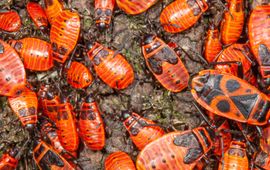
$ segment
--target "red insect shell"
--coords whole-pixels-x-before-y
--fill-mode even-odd
[[[247,155],[246,151],[246,147],[245,143],[238,141],[232,141],[228,150],[225,152],[223,161],[222,161],[221,160],[219,166],[218,170],[249,170],[249,164]],[[223,166],[222,163],[222,162],[223,162]]]
[[[191,92],[195,100],[202,106],[207,110],[217,115],[231,119],[239,122],[246,123],[253,125],[259,125],[261,126],[267,124],[270,116],[269,103],[269,98],[255,87],[251,85],[247,82],[241,79],[230,74],[225,73],[221,74],[219,71],[213,70],[203,70],[193,77],[191,84]]]
[[[43,29],[47,27],[48,27],[48,20],[44,10],[38,3],[32,2],[28,2],[27,7],[27,11],[34,23],[38,28]]]
[[[270,50],[269,52],[270,46],[270,38],[269,40],[270,34],[270,24],[269,20],[270,10],[270,5],[264,5],[262,6],[258,6],[251,12],[248,24],[248,34],[249,38],[250,46],[255,57],[259,65],[260,75],[261,73],[262,78],[268,81],[269,81],[270,77],[270,63],[269,56]],[[268,85],[269,87],[269,82]]]
[[[253,85],[256,85],[257,83],[257,79],[254,74],[252,70],[252,62],[253,57],[249,49],[249,45],[247,44],[232,44],[227,48],[222,51],[222,52],[215,61],[218,62],[238,61],[242,63],[244,77],[242,78],[247,81]],[[220,64],[222,65],[217,65],[216,64],[215,69],[225,73],[229,73],[236,76],[238,75],[238,69],[237,64],[224,65]]]
[[[221,26],[221,35],[222,43],[226,45],[234,43],[239,39],[243,29],[244,23],[244,17],[243,0],[232,0],[230,1],[229,10],[223,15],[225,15],[222,21]]]
[[[204,154],[208,153],[211,149],[213,145],[213,142],[211,138],[211,134],[203,127],[199,127],[192,130],[185,131],[181,132],[172,132],[167,134],[148,144],[144,148],[139,154],[137,158],[136,164],[137,170],[148,170],[152,169],[159,170],[165,170],[169,169],[178,170],[192,170],[196,165],[198,161],[202,158]]]
[[[28,89],[25,89],[21,94],[15,97],[9,97],[8,100],[10,106],[14,113],[17,115],[21,122],[23,126],[24,126],[27,128],[33,128],[33,127],[37,122],[37,113],[38,101],[36,93]]]
[[[23,38],[25,39],[17,40],[10,40],[9,42],[14,49],[19,53],[21,58],[23,59],[25,69],[26,68],[35,71],[46,71],[53,67],[53,60],[51,50],[51,45],[47,42],[43,40],[35,38]]]
[[[19,30],[21,26],[21,21],[20,17],[17,12],[13,11],[9,11],[5,12],[0,12],[0,30],[3,30],[9,32],[14,32]]]
[[[72,165],[65,159],[60,155],[49,145],[42,141],[35,141],[35,145],[33,151],[33,158],[39,168],[39,169],[46,170],[44,169],[61,170],[75,170],[76,168]]]
[[[80,18],[78,14],[79,13],[68,11],[70,10],[64,10],[55,18],[51,28],[50,34],[50,38],[52,46],[53,55],[53,59],[61,63],[64,63],[68,57],[68,56],[76,46],[80,33]]]
[[[123,123],[130,135],[130,137],[139,150],[142,150],[146,145],[155,140],[159,138],[165,134],[164,130],[152,121],[142,117],[134,112],[130,113],[127,111],[128,112],[123,112],[123,116],[125,119]]]
[[[213,62],[216,57],[222,50],[222,45],[219,38],[219,33],[218,29],[211,25],[209,31],[208,29],[207,37],[205,43],[204,54],[205,58],[209,63]]]
[[[122,89],[126,88],[133,82],[134,78],[134,74],[133,69],[131,66],[124,57],[120,54],[114,51],[109,49],[98,43],[94,43],[93,45],[90,45],[90,48],[87,54],[88,54],[89,59],[93,62],[94,68],[98,76],[108,85],[113,88],[118,89]]]
[[[57,118],[58,105],[60,102],[60,100],[58,96],[53,96],[53,98],[49,98],[41,99],[41,103],[43,111],[43,114],[47,116],[54,122],[56,122]]]
[[[9,96],[14,96],[19,94],[25,89],[26,81],[26,75],[24,67],[22,61],[21,61],[19,56],[15,50],[9,45],[8,44],[1,40],[0,41],[0,95]]]
[[[78,122],[79,135],[88,147],[92,150],[102,150],[105,144],[105,135],[104,124],[99,110],[96,102],[90,97],[86,101],[82,103],[81,109]]]
[[[14,158],[14,157],[9,154],[5,153],[7,154],[3,154],[0,160],[0,169],[3,170],[15,170],[18,164],[18,160]]]
[[[93,81],[93,77],[91,73],[88,68],[84,65],[78,62],[74,61],[71,64],[71,65],[67,72],[67,81],[72,87],[77,88],[85,88],[89,86]]]
[[[57,133],[61,143],[63,147],[75,157],[77,156],[77,153],[76,152],[79,146],[79,139],[76,126],[75,121],[72,105],[69,103],[65,101],[65,102],[59,104],[58,107],[58,112],[56,124],[57,129]]]
[[[159,38],[153,35],[147,35],[144,39],[142,46],[142,50],[144,58],[145,58],[146,64],[150,70],[161,84],[164,87],[168,90],[174,92],[179,92],[181,91],[188,86],[189,76],[189,74],[187,70],[179,57],[172,48],[171,48],[163,41]]]
[[[111,22],[111,18],[112,18],[113,11],[115,4],[115,0],[95,0],[95,19],[97,27],[100,29],[108,28]]]
[[[157,0],[116,0],[118,7],[126,13],[132,15],[136,15],[144,12],[156,3],[159,1]]]
[[[120,152],[115,152],[111,154],[106,158],[105,163],[105,170],[136,170],[135,166],[132,160],[129,155],[124,152],[118,151]]]
[[[64,10],[64,7],[62,3],[58,0],[44,0],[45,6],[45,12],[50,23],[51,24],[53,24],[54,19]]]
[[[172,33],[177,33],[185,30],[189,28],[195,24],[199,19],[204,12],[208,9],[208,5],[205,0],[196,0],[195,2],[192,0],[176,0],[163,9],[163,10],[160,16],[160,22],[165,31]]]

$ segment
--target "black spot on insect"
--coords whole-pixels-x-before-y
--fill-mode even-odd
[[[68,50],[64,47],[62,45],[59,49],[59,54],[64,55],[66,54]]]
[[[11,77],[6,77],[5,79],[8,83],[11,79]]]
[[[230,105],[228,101],[226,100],[223,100],[219,101],[217,105],[216,105],[219,111],[224,112],[222,113],[226,113],[230,111]]]
[[[135,136],[139,133],[139,129],[137,128],[131,127],[130,131],[133,136]]]
[[[176,84],[180,84],[180,82],[182,81],[178,80],[174,83]]]
[[[227,81],[226,84],[226,88],[229,92],[233,92],[239,89],[240,87],[240,85],[238,81],[231,79]]]

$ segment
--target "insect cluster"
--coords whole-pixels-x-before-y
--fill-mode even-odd
[[[109,170],[168,170],[205,169],[208,163],[212,165],[212,169],[227,170],[270,169],[270,128],[269,124],[270,112],[269,92],[270,88],[270,17],[270,4],[261,4],[251,9],[249,14],[245,13],[246,5],[243,0],[229,0],[225,2],[208,2],[204,0],[177,0],[162,9],[160,16],[159,32],[143,32],[141,46],[142,55],[145,61],[146,68],[162,87],[173,94],[189,91],[194,99],[192,107],[196,108],[204,121],[199,127],[179,131],[174,128],[163,126],[137,113],[128,107],[117,116],[128,133],[131,140],[139,152],[135,164],[129,155],[122,151],[113,152],[102,162],[104,169]],[[85,38],[82,34],[81,15],[67,3],[57,0],[44,0],[40,2],[33,2],[29,1],[24,5],[37,30],[46,38],[37,38],[33,35],[20,38],[11,38],[11,34],[20,35],[22,28],[22,21],[17,11],[21,7],[8,8],[0,11],[0,29],[3,36],[0,40],[0,95],[6,97],[9,106],[18,118],[28,135],[28,139],[22,144],[11,144],[0,159],[0,169],[15,169],[18,165],[20,159],[29,150],[34,163],[33,168],[46,169],[84,169],[81,165],[80,148],[81,144],[93,151],[102,151],[106,145],[106,123],[102,118],[107,114],[101,112],[95,99],[97,95],[89,89],[98,79],[112,89],[117,96],[122,90],[131,88],[138,79],[132,65],[120,51],[110,48],[104,43],[98,42],[91,37]],[[173,42],[166,43],[162,36],[162,32],[179,33],[191,28],[214,3],[222,3],[224,9],[223,16],[218,16],[209,22],[209,29],[205,40],[203,56],[199,58],[205,63],[205,69],[195,74],[190,74],[182,57],[182,52],[189,56],[188,52]],[[156,0],[94,0],[94,18],[97,31],[111,30],[115,6],[128,15],[135,15],[143,13],[160,1]],[[37,80],[31,80],[31,75],[35,73],[41,74],[54,69],[57,79],[47,78],[51,76],[47,73]]]

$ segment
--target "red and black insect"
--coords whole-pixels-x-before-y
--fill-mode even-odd
[[[224,157],[222,161],[220,161],[218,170],[249,170],[249,163],[246,151],[246,144],[241,141],[233,140],[230,145],[228,150],[225,152]]]
[[[16,115],[17,115],[21,122],[24,127],[29,130],[33,130],[37,122],[37,113],[38,101],[36,93],[28,89],[26,89],[19,95],[14,97],[10,97],[8,98],[8,102],[11,108]]]
[[[51,123],[47,120],[43,118],[40,124],[40,128],[41,134],[42,134],[44,138],[48,139],[49,142],[56,152],[60,154],[67,159],[74,158],[69,152],[65,150],[61,143],[57,134],[56,127],[54,127],[52,123]]]
[[[116,0],[118,7],[126,13],[132,15],[136,15],[145,12],[147,10],[156,3],[159,1],[157,0]]]
[[[48,26],[48,20],[45,12],[43,8],[38,3],[34,2],[28,2],[27,7],[27,11],[32,20],[36,26],[37,27],[42,30],[46,29]]]
[[[258,6],[251,12],[248,24],[248,33],[250,46],[253,53],[258,63],[259,67],[259,71],[262,78],[262,82],[261,82],[265,89],[269,90],[270,80],[270,62],[269,58],[270,50],[270,39],[269,41],[270,33],[270,25],[269,21],[270,9],[270,5],[261,5],[263,6]]]
[[[219,36],[219,30],[213,25],[215,24],[211,24],[209,29],[207,33],[207,37],[205,41],[204,50],[204,56],[206,60],[210,63],[213,62],[216,57],[222,50],[222,45]]]
[[[124,152],[120,151],[110,154],[106,159],[105,162],[105,170],[136,170],[135,166],[132,160],[129,155]]]
[[[194,76],[191,82],[191,92],[195,100],[202,106],[207,110],[217,115],[240,122],[255,125],[263,125],[267,124],[270,116],[269,106],[270,106],[268,97],[256,88],[245,81],[241,79],[230,74],[224,73],[222,75],[219,71],[213,70],[204,70],[200,72],[199,71],[198,75]]]
[[[45,6],[45,12],[47,16],[48,21],[49,19],[50,24],[53,24],[54,19],[64,10],[64,7],[62,3],[60,2],[62,1],[56,0],[44,0]]]
[[[9,32],[14,32],[19,30],[21,26],[21,21],[20,17],[16,11],[7,11],[5,12],[0,12],[0,30],[3,30]]]
[[[164,87],[168,90],[172,91],[173,92],[179,92],[188,86],[189,74],[187,70],[179,57],[173,49],[169,47],[166,43],[159,38],[154,35],[146,35],[144,38],[142,45],[142,51],[147,65],[150,70],[161,84]]]
[[[89,86],[93,81],[93,77],[91,73],[87,67],[81,63],[74,61],[73,61],[70,66],[68,70],[67,71],[67,81],[72,87],[77,88],[85,88]]]
[[[80,110],[78,124],[79,134],[82,139],[88,147],[92,150],[102,150],[105,144],[105,133],[104,124],[97,104],[94,100],[92,96],[93,95],[88,95],[85,99],[85,100],[82,104]]]
[[[96,26],[101,30],[108,28],[111,22],[113,12],[115,4],[115,0],[95,0],[95,18]]]
[[[225,12],[224,17],[221,24],[221,35],[222,43],[226,45],[235,43],[240,37],[241,34],[243,29],[244,23],[244,17],[243,0],[231,0],[229,4],[229,10]]]
[[[51,49],[51,45],[47,42],[43,40],[36,38],[23,38],[25,39],[17,40],[10,40],[9,42],[14,49],[19,53],[21,58],[23,59],[25,69],[26,68],[35,71],[46,71],[50,69],[54,66],[53,63],[53,58]]]
[[[58,106],[58,111],[56,123],[57,131],[58,136],[63,147],[75,157],[77,156],[77,153],[76,152],[78,148],[79,144],[79,139],[77,131],[77,129],[74,116],[73,109],[72,105],[67,101],[67,98],[63,97],[61,97],[60,105],[59,103]]]
[[[78,14],[79,13],[68,11],[70,10],[64,10],[58,15],[56,17],[53,21],[50,33],[50,39],[52,47],[53,59],[61,63],[65,62],[69,55],[75,47],[77,43],[80,33],[80,18]]]
[[[0,95],[9,96],[13,96],[18,95],[25,89],[26,81],[26,75],[25,71],[24,66],[19,56],[15,50],[9,45],[3,41],[1,39],[0,42]]]
[[[3,170],[15,170],[18,164],[18,159],[15,158],[16,152],[14,152],[13,150],[8,153],[4,153],[1,158],[0,161],[0,169]]]
[[[202,158],[204,154],[208,153],[211,149],[213,145],[213,141],[212,141],[214,133],[211,129],[206,128],[202,127],[199,127],[192,130],[185,131],[181,132],[172,132],[167,134],[148,144],[144,148],[137,157],[136,166],[138,170],[157,169],[161,170],[170,169],[182,169],[180,170],[189,169],[193,169],[196,165],[198,161]]]
[[[27,140],[24,144],[20,149],[16,147],[13,148],[8,150],[6,153],[4,153],[0,159],[0,169],[3,170],[15,170],[18,164],[18,162],[25,148],[29,141]]]
[[[268,170],[270,166],[270,154],[265,152],[261,150],[261,151],[258,152],[254,154],[254,162],[253,162],[256,167],[260,167],[260,169],[263,169]]]
[[[97,42],[93,44],[88,44],[88,48],[89,50],[87,54],[88,54],[89,59],[93,62],[94,68],[98,76],[108,85],[113,88],[118,89],[123,89],[128,87],[133,82],[134,78],[134,73],[133,69],[129,63],[127,61],[121,54],[117,52],[107,48]]]
[[[233,75],[238,76],[243,79],[247,81],[253,85],[257,85],[257,79],[254,74],[252,68],[254,66],[255,62],[253,61],[253,57],[249,48],[249,44],[232,44],[227,48],[223,50],[220,54],[215,60],[216,64],[215,65],[215,69],[220,71],[223,73],[229,73]]]
[[[131,138],[133,142],[139,150],[142,150],[146,145],[155,140],[159,138],[165,134],[164,130],[152,121],[148,119],[144,118],[137,114],[133,112],[127,111],[123,111],[122,113],[123,123],[125,127],[129,133]]]
[[[48,117],[54,122],[56,122],[57,118],[58,110],[58,106],[60,102],[60,99],[58,95],[56,95],[52,92],[44,90],[42,90],[40,96],[39,94],[40,100],[40,104],[42,111],[43,114]]]
[[[39,168],[40,169],[45,169],[64,170],[75,170],[76,168],[67,161],[60,155],[50,146],[43,141],[41,140],[37,140],[35,141],[34,142],[33,157],[35,161]]]
[[[189,28],[195,24],[199,19],[204,12],[208,9],[208,5],[205,0],[176,0],[163,9],[163,10],[160,16],[160,22],[165,31],[172,33],[177,33],[185,30]]]

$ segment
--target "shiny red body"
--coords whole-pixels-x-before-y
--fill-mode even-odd
[[[137,114],[133,112],[131,113],[127,113],[126,118],[123,123],[130,135],[130,137],[133,142],[137,147],[140,150],[142,150],[146,145],[155,140],[159,138],[165,134],[164,130],[152,121],[148,119],[144,118]]]
[[[57,129],[57,133],[61,143],[63,147],[75,157],[77,156],[77,153],[76,152],[78,148],[79,144],[79,139],[73,111],[72,105],[68,102],[65,101],[65,102],[60,103],[58,106],[58,112],[56,124]]]
[[[0,42],[0,95],[10,96],[14,96],[19,94],[24,90],[26,83],[26,75],[25,71],[24,66],[19,56],[15,50],[9,45],[3,41],[1,39]]]
[[[18,164],[18,160],[14,158],[14,157],[7,153],[5,155],[4,153],[0,159],[0,169],[3,170],[15,170]]]
[[[45,12],[50,23],[51,24],[53,24],[54,19],[64,10],[64,7],[62,3],[58,0],[44,0],[45,6]]]
[[[106,158],[105,163],[105,170],[136,170],[135,166],[132,160],[129,156],[129,155],[124,152],[118,151],[120,152],[115,152],[111,154]]]
[[[92,62],[97,75],[108,85],[113,88],[118,89],[122,89],[126,88],[133,82],[134,78],[134,72],[132,67],[131,66],[123,56],[115,51],[109,49],[98,43],[94,43],[90,48],[87,54],[89,58]]]
[[[33,151],[33,158],[39,168],[39,169],[46,170],[44,169],[59,170],[73,170],[77,169],[67,161],[60,155],[49,145],[42,141],[35,141],[35,145]]]
[[[35,71],[46,71],[53,67],[53,60],[51,48],[51,45],[47,42],[43,40],[36,38],[23,38],[25,39],[17,40],[10,40],[9,42],[14,49],[19,53],[21,58],[23,59],[25,69],[29,69]]]
[[[68,11],[70,10],[64,10],[55,18],[51,28],[50,35],[50,39],[52,47],[53,55],[53,59],[61,63],[65,62],[69,55],[75,47],[77,43],[80,33],[80,18],[78,14],[79,13]]]
[[[27,7],[27,11],[29,15],[34,23],[38,28],[43,29],[47,27],[48,27],[48,21],[47,16],[44,10],[38,3],[32,2],[28,2]]]
[[[70,67],[67,72],[67,81],[72,87],[77,88],[87,88],[93,81],[93,77],[91,73],[88,68],[84,65],[78,62],[74,61],[73,61],[70,66]]]
[[[181,91],[188,86],[189,74],[185,66],[182,62],[180,58],[173,49],[169,47],[166,43],[159,38],[153,35],[147,35],[144,40],[143,44],[142,45],[142,52],[146,62],[146,64],[150,70],[156,78],[161,84],[164,87],[168,90],[174,92],[179,92]]]
[[[240,122],[249,124],[253,125],[257,125],[261,126],[267,124],[270,116],[269,103],[269,98],[265,94],[261,92],[255,87],[251,85],[247,82],[241,79],[230,74],[222,73],[222,75],[219,71],[213,70],[204,70],[200,72],[199,71],[198,75],[194,76],[191,82],[191,92],[195,100],[203,107],[207,110],[217,115]]]
[[[219,37],[219,33],[218,29],[213,26],[210,26],[209,31],[208,29],[207,36],[205,41],[204,52],[204,56],[206,60],[210,63],[213,62],[216,57],[222,50],[222,45]]]
[[[13,11],[9,11],[5,12],[0,12],[0,30],[3,30],[9,32],[14,32],[19,30],[21,26],[21,21],[20,17],[17,12]]]
[[[232,141],[229,148],[225,153],[224,155],[224,159],[221,161],[220,162],[218,170],[249,170],[249,163],[246,151],[246,144],[242,142],[238,141]],[[223,161],[223,165],[222,163]]]
[[[192,130],[185,131],[181,132],[172,132],[167,134],[148,144],[144,148],[139,154],[137,158],[136,164],[137,170],[148,170],[152,169],[161,170],[169,169],[178,170],[192,170],[196,165],[198,161],[202,158],[204,154],[208,153],[211,149],[213,145],[212,136],[204,127],[199,127]]]
[[[118,7],[126,13],[132,15],[136,15],[145,12],[147,10],[156,3],[159,1],[157,0],[116,0]]]
[[[94,100],[90,100],[92,101],[86,101],[82,103],[79,116],[78,124],[79,134],[82,140],[83,140],[89,149],[93,150],[102,150],[105,144],[105,133],[104,124],[99,110],[97,104]]]
[[[18,117],[20,120],[22,124],[22,125],[26,127],[35,125],[37,122],[37,114],[38,100],[35,92],[32,91],[28,89],[25,89],[21,94],[15,97],[10,97],[8,98],[8,102],[10,106],[13,111]]]
[[[232,44],[236,42],[239,39],[243,29],[244,23],[244,15],[243,0],[232,0],[230,1],[229,10],[226,12],[225,12],[221,25],[221,35],[222,43],[226,45]]]
[[[44,116],[45,115],[50,118],[53,122],[56,122],[57,118],[58,110],[58,106],[60,102],[60,100],[58,96],[54,96],[54,98],[50,99],[49,98],[41,99],[42,100],[41,103]]]
[[[199,19],[204,12],[208,9],[208,5],[205,0],[176,0],[163,9],[163,10],[160,16],[160,22],[165,31],[172,33],[178,33],[183,31],[189,28],[195,24]]]
[[[265,88],[269,90],[270,68],[269,52],[270,48],[270,24],[269,20],[270,10],[270,5],[264,5],[262,6],[258,6],[251,12],[248,24],[248,34],[249,38],[250,46],[259,66],[259,71],[265,85]]]
[[[53,126],[49,121],[45,120],[43,120],[41,124],[41,132],[44,136],[45,137],[47,138],[50,143],[52,147],[53,147],[56,152],[62,155],[66,158],[69,159],[71,156],[67,154],[67,152],[62,145],[57,134],[56,128],[54,127]]]
[[[222,51],[222,53],[217,57],[215,61],[218,62],[226,62],[235,61],[240,62],[242,63],[243,73],[243,79],[247,81],[253,85],[256,85],[257,83],[257,79],[254,74],[252,69],[253,65],[253,60],[252,62],[253,57],[249,48],[249,45],[247,44],[233,44],[231,45]],[[225,64],[215,65],[215,69],[220,71],[224,73],[229,73],[233,75],[238,76],[238,68],[237,64],[229,64],[223,65]]]
[[[111,22],[113,12],[115,4],[115,0],[95,0],[95,21],[97,26],[101,28],[108,28]]]

